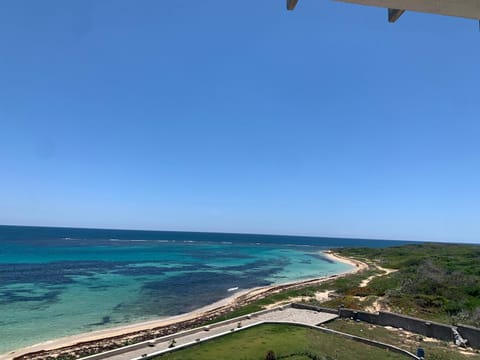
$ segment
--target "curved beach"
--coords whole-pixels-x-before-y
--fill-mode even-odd
[[[116,347],[120,344],[132,338],[150,338],[169,333],[173,333],[211,319],[252,302],[287,289],[293,289],[320,283],[327,280],[364,270],[368,267],[365,263],[340,256],[331,251],[324,251],[323,255],[331,260],[344,263],[353,267],[349,270],[332,276],[302,280],[287,283],[256,288],[238,292],[231,296],[211,304],[181,315],[127,325],[70,336],[39,343],[34,345],[9,352],[0,356],[0,360],[4,360],[16,358],[31,359],[41,356],[53,355],[68,351],[78,351],[83,348],[107,349],[111,347]]]

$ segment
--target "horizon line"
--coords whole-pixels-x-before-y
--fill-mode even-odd
[[[398,239],[393,239],[373,237],[372,238],[366,237],[342,236],[314,235],[287,234],[238,232],[212,231],[184,230],[162,230],[130,228],[120,228],[77,226],[59,226],[37,225],[9,224],[0,224],[0,226],[7,227],[7,226],[14,227],[50,228],[68,229],[91,230],[123,231],[161,232],[190,233],[222,234],[229,235],[242,235],[265,236],[297,237],[308,238],[328,238],[335,239],[358,240],[389,241],[420,243],[434,243],[457,244],[467,244],[480,245],[480,242],[459,242],[445,241]]]

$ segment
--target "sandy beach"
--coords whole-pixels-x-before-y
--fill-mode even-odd
[[[352,266],[351,270],[339,274],[321,278],[315,278],[251,289],[238,292],[227,298],[185,314],[117,327],[70,336],[47,341],[0,355],[0,360],[4,360],[16,358],[27,359],[34,359],[43,358],[49,355],[54,356],[62,352],[84,351],[84,349],[92,349],[92,353],[117,347],[130,339],[147,339],[177,332],[188,327],[193,327],[218,316],[257,300],[284,290],[299,288],[304,286],[317,284],[327,280],[364,270],[369,266],[362,262],[340,256],[331,251],[322,251],[324,256],[334,261],[345,263]]]

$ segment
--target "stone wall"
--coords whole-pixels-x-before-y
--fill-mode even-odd
[[[459,325],[458,330],[461,336],[469,341],[467,344],[473,348],[480,349],[480,329],[468,326],[463,325]]]
[[[373,313],[362,311],[358,311],[346,308],[332,309],[302,304],[293,304],[294,307],[327,312],[332,313],[337,313],[342,318],[350,318],[373,324],[384,326],[391,326],[397,328],[401,328],[414,333],[433,338],[445,341],[453,341],[453,335],[451,325],[444,324],[428,321],[421,319],[393,313],[385,312]],[[480,349],[480,329],[473,327],[462,325],[458,325],[458,331],[463,338],[468,340],[468,346],[473,348]]]
[[[338,310],[330,308],[317,306],[314,306],[301,303],[293,303],[290,305],[294,308],[300,309],[317,311],[334,314],[338,314]]]
[[[445,341],[453,341],[453,337],[452,330],[450,325],[441,324],[420,319],[386,312],[380,312],[378,316],[378,325],[391,326],[398,328],[402,328],[408,331],[430,337]]]

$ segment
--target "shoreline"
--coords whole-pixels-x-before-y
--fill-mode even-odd
[[[325,250],[321,253],[328,259],[350,265],[352,269],[334,275],[300,280],[239,291],[226,298],[220,300],[187,313],[136,323],[78,334],[46,341],[22,348],[10,351],[0,355],[0,360],[9,360],[14,358],[29,359],[34,359],[38,356],[46,357],[47,353],[51,356],[65,352],[80,351],[85,347],[95,350],[105,351],[112,347],[116,347],[131,339],[158,337],[177,332],[187,327],[211,320],[230,311],[284,290],[289,290],[305,286],[318,284],[331,279],[340,277],[367,269],[368,265],[360,261],[340,256],[331,250]]]

